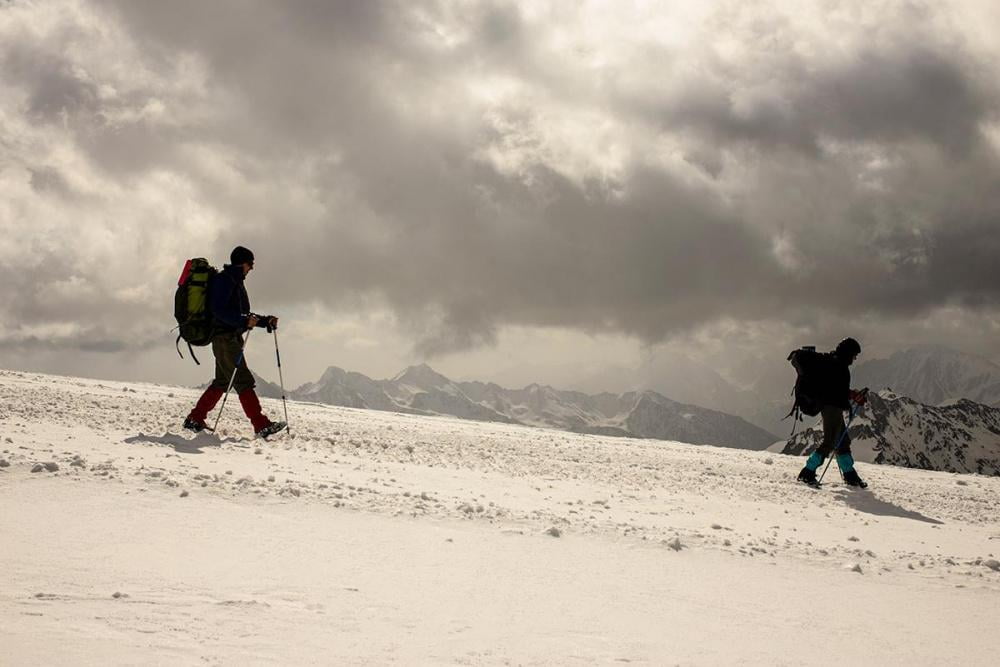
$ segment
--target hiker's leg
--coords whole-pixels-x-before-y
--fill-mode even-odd
[[[194,408],[187,417],[191,420],[200,423],[204,423],[208,414],[215,406],[224,394],[224,389],[217,388],[213,383],[205,390]]]
[[[262,409],[258,397],[252,387],[239,392],[238,396],[245,413],[252,423],[255,433],[269,425],[272,422],[262,413]]]
[[[236,363],[242,350],[242,339],[238,334],[232,333],[215,335],[211,341],[216,363],[216,371],[212,386],[219,388],[224,392],[229,389]]]
[[[821,411],[824,433],[823,440],[819,447],[812,453],[806,463],[806,467],[814,471],[819,468],[832,451],[845,427],[842,410],[835,406],[825,405]]]

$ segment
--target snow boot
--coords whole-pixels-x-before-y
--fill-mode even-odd
[[[869,486],[867,483],[861,479],[856,470],[853,469],[843,473],[844,482],[849,486],[865,489]]]
[[[805,465],[798,475],[797,480],[810,486],[815,488],[819,488],[820,484],[816,476],[815,470],[814,470]]]
[[[286,421],[270,422],[268,425],[256,431],[256,436],[262,438],[267,439],[267,437],[276,433],[286,428]]]
[[[183,428],[196,432],[196,433],[205,430],[207,426],[204,421],[199,421],[189,417],[184,420]]]

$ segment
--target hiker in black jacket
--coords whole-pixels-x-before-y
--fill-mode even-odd
[[[843,412],[851,410],[853,404],[864,404],[867,398],[863,392],[855,392],[850,387],[851,376],[849,368],[861,351],[860,345],[854,338],[846,338],[838,344],[834,352],[818,355],[814,388],[816,401],[820,404],[824,431],[823,442],[810,456],[798,476],[798,480],[811,485],[818,485],[816,471],[833,451],[840,441],[835,457],[846,484],[866,489],[867,485],[860,477],[854,467],[854,461],[850,447],[850,436],[844,432],[846,428]]]
[[[273,422],[263,414],[259,400],[254,390],[255,382],[243,356],[244,333],[256,326],[264,326],[270,331],[277,327],[278,317],[252,314],[244,280],[254,266],[254,254],[248,249],[238,245],[231,253],[231,262],[213,277],[209,292],[209,305],[213,319],[212,348],[216,363],[215,377],[184,422],[184,427],[197,432],[206,428],[205,420],[208,414],[227,391],[231,381],[245,412],[258,436],[266,437],[286,428],[286,422]]]

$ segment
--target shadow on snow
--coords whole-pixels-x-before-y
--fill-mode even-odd
[[[905,509],[899,506],[877,498],[870,492],[838,490],[834,492],[836,496],[844,501],[846,505],[857,511],[880,516],[889,516],[915,520],[932,524],[943,525],[942,521],[926,516],[918,512]]]
[[[200,433],[189,439],[181,435],[167,432],[162,436],[145,435],[141,433],[137,436],[127,438],[123,441],[128,444],[156,444],[172,446],[177,453],[201,454],[204,447],[218,447],[225,443],[233,443],[239,441],[232,438],[221,439],[218,435],[207,433]]]

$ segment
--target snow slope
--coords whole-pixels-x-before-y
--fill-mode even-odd
[[[0,655],[0,664],[554,664],[890,664],[994,665],[1000,642],[993,628],[1000,597],[1000,517],[996,511],[1000,479],[860,464],[872,492],[853,492],[835,483],[819,492],[790,483],[802,460],[778,454],[578,434],[512,425],[290,402],[293,431],[270,442],[254,441],[237,405],[229,403],[218,436],[182,434],[177,426],[198,395],[196,390],[0,371]],[[281,403],[265,399],[265,409],[277,415]]]

